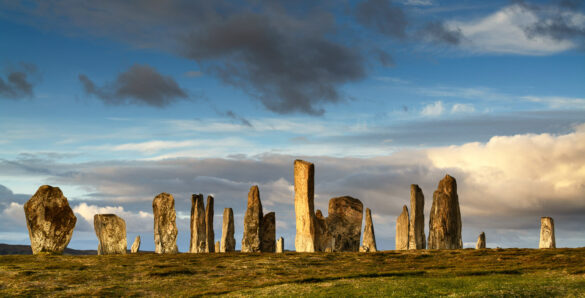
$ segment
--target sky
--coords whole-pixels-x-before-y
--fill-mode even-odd
[[[22,205],[44,184],[60,187],[78,218],[69,248],[94,249],[99,245],[93,229],[93,214],[114,213],[126,220],[129,246],[136,235],[143,237],[142,249],[154,251],[152,201],[161,191],[173,194],[176,203],[179,251],[188,251],[191,193],[215,196],[215,238],[220,240],[223,208],[234,208],[236,248],[240,249],[248,189],[258,184],[264,212],[276,211],[276,236],[285,238],[285,248],[293,251],[295,234],[293,161],[298,158],[315,163],[315,206],[327,215],[328,199],[349,194],[371,209],[379,250],[394,249],[395,220],[410,199],[410,184],[419,184],[425,196],[425,223],[438,182],[447,174],[457,178],[464,247],[474,247],[478,234],[485,230],[488,247],[538,247],[540,216],[554,217],[557,247],[585,247],[585,1],[440,1],[436,0],[288,1],[0,1],[0,243],[30,244]]]

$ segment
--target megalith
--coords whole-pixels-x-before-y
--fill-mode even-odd
[[[98,255],[121,254],[126,254],[127,250],[126,225],[124,220],[114,214],[94,214],[94,229],[99,242],[97,250]]]
[[[214,209],[214,200],[213,196],[207,196],[207,203],[205,211],[205,221],[206,241],[205,252],[215,252],[215,247],[214,245],[215,241],[215,237],[213,225]]]
[[[221,246],[220,241],[216,241],[215,244],[214,248],[214,252],[219,253],[221,249],[220,248]]]
[[[161,254],[168,253],[178,253],[178,248],[176,243],[177,235],[176,216],[174,199],[172,195],[164,192],[156,196],[153,201],[154,229],[155,253]]]
[[[47,185],[42,185],[37,191],[24,205],[24,209],[27,227],[29,232],[31,247],[33,254],[43,253],[62,254],[70,241],[76,222],[76,217],[69,205],[67,199],[58,187],[54,187]]]
[[[261,237],[262,233],[261,227],[263,215],[262,207],[260,199],[259,189],[256,184],[249,189],[248,197],[247,210],[244,219],[244,227],[241,252],[261,252],[262,241]]]
[[[301,160],[294,160],[294,180],[296,225],[295,248],[297,252],[314,252],[320,248],[317,247],[318,243],[314,209],[314,164]]]
[[[360,200],[349,196],[344,196],[330,199],[329,203],[328,216],[326,219],[327,235],[333,239],[332,251],[349,251],[358,252],[360,245],[361,229],[363,218],[363,205]]]
[[[275,216],[275,212],[269,212],[263,216],[261,224],[261,252],[275,252],[276,246],[276,238],[275,233],[276,227]]]
[[[412,184],[410,188],[410,217],[409,238],[409,242],[408,249],[426,249],[426,240],[424,228],[424,196],[422,191],[418,185]]]
[[[220,252],[231,252],[235,251],[234,224],[233,212],[232,208],[224,208],[223,216],[221,245]]]
[[[192,194],[192,202],[190,222],[191,235],[189,253],[201,253],[205,252],[207,239],[206,232],[206,215],[203,198],[203,194]]]
[[[324,251],[329,248],[329,249],[333,249],[334,244],[334,240],[328,233],[326,219],[322,214],[321,210],[317,209],[315,213],[315,230],[317,242],[315,245],[315,251]]]
[[[486,244],[485,233],[483,232],[482,231],[478,237],[476,245],[476,249],[484,249],[486,248]]]
[[[463,245],[461,236],[462,224],[458,197],[456,179],[447,175],[439,182],[437,190],[433,193],[433,201],[430,214],[428,243],[427,241],[428,249],[461,249]]]
[[[550,217],[542,217],[541,220],[541,224],[540,237],[539,248],[556,248],[555,235],[554,226],[554,222],[552,218]]]
[[[396,221],[395,250],[407,250],[409,243],[409,228],[410,222],[408,209],[405,204],[401,213],[398,217]]]
[[[374,226],[372,220],[371,214],[371,210],[368,208],[366,208],[365,226],[364,228],[363,243],[362,245],[364,250],[367,252],[376,252],[377,250],[374,230]]]
[[[285,238],[281,237],[277,240],[276,245],[276,253],[283,253],[284,251],[284,239]]]
[[[141,241],[141,240],[140,236],[136,236],[136,237],[131,247],[131,253],[135,253],[139,252]]]

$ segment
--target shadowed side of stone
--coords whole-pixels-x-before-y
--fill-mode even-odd
[[[113,214],[96,214],[94,217],[94,229],[99,242],[97,251],[98,255],[121,254],[126,254],[127,247],[126,228],[125,220]]]
[[[155,252],[159,254],[170,253],[178,253],[178,248],[176,243],[177,235],[176,216],[174,199],[172,195],[167,193],[161,193],[154,198],[153,203],[154,227]]]
[[[201,253],[205,252],[207,238],[206,233],[206,217],[204,203],[202,194],[192,194],[192,201],[190,223],[191,235],[189,253]]]
[[[483,232],[482,231],[478,237],[478,239],[476,245],[476,249],[484,249],[486,248],[486,244],[485,233]]]
[[[554,222],[552,218],[550,217],[542,217],[541,220],[541,224],[540,237],[539,248],[556,248],[555,233],[554,226]]]
[[[410,208],[410,216],[409,239],[409,245],[408,249],[426,249],[426,239],[424,229],[424,196],[422,191],[418,185],[412,183],[410,190]]]
[[[276,229],[275,216],[275,212],[270,212],[263,216],[261,226],[262,233],[261,240],[262,241],[261,250],[263,252],[275,252],[276,248],[276,239],[275,233]]]
[[[333,239],[333,251],[350,251],[357,252],[360,246],[361,230],[363,215],[363,205],[360,200],[349,196],[344,196],[330,199],[329,204],[328,216],[326,219],[327,235]]]
[[[408,209],[405,204],[401,213],[398,217],[396,221],[395,250],[407,250],[409,243],[409,228],[410,222]]]
[[[37,191],[24,205],[24,210],[33,254],[44,253],[62,254],[71,239],[76,222],[76,218],[68,203],[67,199],[58,187],[54,187],[47,185],[42,185]]]
[[[262,234],[261,227],[263,215],[262,207],[260,199],[259,189],[256,184],[249,189],[247,209],[244,219],[244,227],[242,243],[242,252],[261,252]]]
[[[334,240],[331,236],[328,231],[326,219],[323,215],[321,210],[317,209],[315,213],[315,233],[318,235],[315,238],[319,241],[315,245],[316,251],[332,251],[334,246]]]
[[[440,182],[437,189],[433,195],[433,201],[430,214],[429,229],[429,235],[427,244],[429,249],[462,249],[462,243],[461,233],[462,227],[461,217],[457,192],[457,186],[455,178],[447,175]]]
[[[207,203],[205,211],[205,225],[206,237],[205,252],[215,252],[215,245],[214,247],[215,240],[215,236],[213,227],[214,207],[214,200],[213,196],[207,196]]]
[[[319,241],[316,229],[314,206],[314,164],[301,160],[294,160],[294,178],[296,229],[295,244],[296,252],[314,252],[319,249],[318,244]]]
[[[235,247],[234,228],[234,223],[233,212],[232,208],[225,208],[223,213],[222,232],[222,237],[220,251],[223,252],[230,252],[235,251]]]
[[[371,210],[368,208],[366,208],[366,212],[364,232],[363,241],[363,249],[359,249],[368,252],[376,252],[377,250],[376,242],[375,237],[374,226],[372,220],[371,214]]]

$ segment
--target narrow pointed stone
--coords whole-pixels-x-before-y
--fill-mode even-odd
[[[478,239],[476,245],[476,249],[484,249],[486,248],[486,244],[485,233],[483,232],[482,231],[478,237]]]
[[[222,229],[222,236],[220,252],[231,252],[235,251],[235,247],[234,228],[234,223],[233,212],[232,208],[224,208],[223,216]]]
[[[429,226],[428,249],[461,249],[463,245],[461,236],[462,224],[458,197],[457,192],[457,184],[455,178],[447,175],[439,182],[437,190],[433,193],[433,201],[430,214]]]
[[[121,218],[113,214],[94,214],[94,229],[99,242],[97,252],[98,255],[122,254],[126,254],[127,250],[126,227],[125,221]]]
[[[277,240],[276,245],[276,253],[283,253],[284,251],[284,239],[285,238],[281,237]]]
[[[333,239],[331,247],[334,252],[348,251],[357,252],[360,246],[361,230],[363,218],[363,205],[360,200],[349,196],[344,196],[342,197],[332,198],[329,202],[328,216],[326,219],[327,235]]]
[[[555,233],[554,226],[554,222],[552,218],[550,217],[542,217],[541,220],[541,224],[540,237],[539,248],[556,248]]]
[[[409,242],[409,223],[410,225],[408,209],[404,204],[402,213],[399,216],[396,221],[395,250],[407,250]]]
[[[376,252],[377,250],[374,230],[374,226],[372,220],[371,214],[371,210],[368,208],[366,208],[366,212],[365,223],[363,241],[363,249],[367,252]]]
[[[67,199],[58,187],[54,187],[47,185],[42,185],[37,191],[24,205],[24,211],[33,254],[43,253],[58,254],[62,254],[71,239],[76,222],[76,217],[69,205]]]
[[[261,241],[262,239],[261,250],[263,252],[275,252],[276,248],[276,240],[275,231],[276,227],[275,218],[275,212],[270,212],[263,216],[261,226]]]
[[[294,165],[295,214],[296,216],[296,225],[295,248],[297,252],[315,252],[318,248],[319,239],[317,238],[314,208],[314,166],[312,163],[300,160],[295,160]]]
[[[426,238],[424,228],[425,223],[424,220],[424,196],[422,191],[418,185],[412,183],[410,190],[410,207],[411,205],[410,214],[409,243],[408,249],[426,249]]]
[[[207,205],[205,211],[205,221],[206,239],[206,243],[205,252],[215,252],[215,245],[214,247],[215,240],[215,236],[213,227],[214,207],[214,198],[211,196],[207,196]]]
[[[136,237],[132,245],[131,249],[131,253],[138,253],[140,248],[141,243],[141,239],[140,236],[136,236]]]
[[[206,223],[204,203],[202,194],[192,194],[192,202],[190,222],[191,235],[189,253],[201,253],[205,252],[207,238],[206,233]]]
[[[260,252],[262,240],[261,237],[261,223],[263,216],[263,214],[258,185],[253,185],[250,189],[248,196],[248,200],[247,209],[244,220],[244,227],[242,243],[242,252]]]
[[[176,243],[177,233],[175,205],[174,199],[172,195],[167,193],[161,193],[154,198],[153,203],[154,227],[155,252],[159,254],[170,253],[178,253],[178,248]]]

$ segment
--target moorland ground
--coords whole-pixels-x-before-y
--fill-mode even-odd
[[[268,296],[437,296],[444,295],[467,296],[568,296],[585,297],[585,248],[567,249],[516,249],[388,251],[373,253],[300,253],[288,252],[283,254],[263,253],[229,253],[158,255],[150,253],[143,253],[120,256],[98,256],[16,255],[0,256],[0,296],[25,295],[99,295],[103,296],[120,295],[195,296],[199,295]]]

